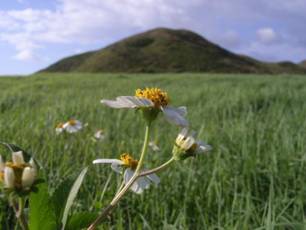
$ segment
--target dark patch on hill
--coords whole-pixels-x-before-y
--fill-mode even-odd
[[[246,56],[235,54],[207,40],[201,36],[193,32],[186,30],[175,30],[163,28],[159,28],[129,37],[104,48],[99,50],[65,58],[46,68],[42,72],[117,72],[137,73],[184,72],[201,72],[224,73],[306,73],[306,69],[292,63],[265,63]]]

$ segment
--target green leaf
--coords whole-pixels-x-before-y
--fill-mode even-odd
[[[74,200],[75,200],[76,197],[81,185],[86,174],[88,169],[88,167],[87,167],[83,169],[76,180],[75,181],[72,187],[68,196],[65,208],[63,215],[62,222],[62,230],[66,229],[65,228],[66,223],[68,218],[68,215]]]
[[[52,197],[52,199],[54,203],[55,211],[58,223],[60,226],[65,206],[70,191],[73,184],[73,182],[71,179],[67,179],[60,183],[60,184],[56,189],[53,194]]]
[[[52,201],[48,193],[47,183],[42,183],[37,186],[39,190],[35,193],[31,193],[29,201],[29,229],[32,230],[53,230],[58,229],[58,227],[56,221],[55,209]]]
[[[66,226],[65,230],[79,230],[87,227],[98,217],[98,213],[82,212],[78,213],[76,213],[71,216],[68,221]]]

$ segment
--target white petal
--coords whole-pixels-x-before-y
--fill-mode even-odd
[[[122,96],[117,98],[118,100],[123,102],[132,104],[135,106],[132,108],[143,107],[152,107],[154,105],[152,101],[144,98],[140,98],[135,96]]]
[[[119,96],[121,97],[117,97],[116,100],[101,100],[101,103],[113,108],[132,108],[145,107],[149,107],[153,106],[153,102],[149,100],[144,98],[140,98],[133,96]]]
[[[112,163],[111,166],[112,169],[116,172],[120,174],[122,173],[122,169],[121,165],[116,163]]]
[[[150,180],[149,180],[145,177],[141,177],[137,179],[136,182],[138,185],[138,186],[141,190],[148,189],[150,186],[150,182],[151,184]]]
[[[128,168],[128,169],[125,170],[124,175],[124,183],[127,184],[130,180],[134,174],[134,171]],[[142,189],[140,188],[138,182],[137,184],[137,180],[131,185],[130,189],[134,192],[138,194],[142,193]]]
[[[29,162],[29,163],[34,171],[35,175],[36,178],[37,174],[37,167],[33,158],[31,158]]]
[[[211,146],[199,141],[198,143],[197,141],[198,146],[196,152],[201,153],[202,153],[212,150],[212,147]]]
[[[125,170],[124,175],[124,183],[127,184],[132,177],[134,173],[134,171],[132,171],[132,170],[128,168],[128,169]]]
[[[186,140],[183,142],[181,147],[186,150],[187,150],[192,147],[192,145],[196,143],[196,139],[195,141],[194,137],[190,136],[188,136]]]
[[[181,142],[184,141],[187,136],[188,132],[188,129],[187,128],[183,128],[178,135],[176,139],[176,143],[177,145],[181,145]]]
[[[182,116],[185,117],[187,114],[187,107],[183,106],[179,106],[181,107],[176,108],[178,113]]]
[[[24,168],[22,175],[22,185],[24,188],[29,187],[31,187],[34,182],[36,174],[35,170],[34,169],[30,167],[25,167],[27,168]]]
[[[152,174],[150,174],[146,176],[147,178],[156,184],[156,185],[160,183],[160,178],[154,173]]]
[[[182,114],[182,111],[179,109],[167,106],[168,107],[161,108],[165,116],[166,120],[170,122],[171,123],[175,124],[179,126],[184,127],[188,126],[188,122],[184,117]]]
[[[55,132],[56,130],[56,134],[59,134],[63,132],[65,130],[62,128],[56,128]]]
[[[93,161],[93,164],[99,164],[103,163],[110,164],[116,164],[121,165],[124,163],[120,160],[116,159],[97,159]]]
[[[22,151],[17,151],[19,152],[13,152],[12,155],[12,160],[14,164],[23,164],[25,163],[24,160]]]
[[[9,188],[14,188],[15,178],[14,170],[13,169],[9,167],[5,167],[4,170],[4,187]]]
[[[70,133],[74,133],[79,131],[80,130],[73,126],[67,126],[66,129],[67,132]]]

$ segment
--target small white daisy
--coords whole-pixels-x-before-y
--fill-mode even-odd
[[[96,140],[100,140],[101,141],[105,139],[106,137],[105,132],[104,131],[100,129],[101,130],[96,131],[94,135],[94,137]]]
[[[124,170],[124,183],[127,184],[134,174],[134,170],[135,170],[138,164],[138,161],[133,159],[129,154],[125,153],[120,156],[120,160],[118,159],[97,159],[93,161],[93,164],[97,164],[101,163],[104,164],[111,164],[111,168],[116,172],[121,174],[123,170],[123,167],[127,169]],[[138,178],[132,185],[130,188],[132,191],[138,194],[141,194],[144,190],[149,188],[151,183],[153,183],[157,185],[160,183],[160,179],[155,173]]]
[[[188,122],[185,118],[187,111],[186,107],[180,107],[176,108],[169,106],[169,99],[167,93],[158,88],[146,88],[144,89],[137,89],[135,95],[136,96],[120,96],[115,99],[117,100],[101,100],[101,104],[102,103],[110,107],[120,109],[118,108],[138,109],[142,109],[145,111],[149,111],[150,116],[156,117],[160,111],[165,115],[166,120],[179,126],[184,127],[188,126]]]
[[[70,120],[66,122],[63,126],[63,128],[66,132],[70,133],[74,133],[79,131],[83,128],[83,124],[78,120],[74,119],[70,119]]]

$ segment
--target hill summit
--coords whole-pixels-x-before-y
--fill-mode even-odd
[[[132,36],[117,42],[99,50],[85,53],[65,58],[46,68],[41,72],[130,72],[135,73],[182,72],[203,72],[228,73],[306,73],[306,68],[293,64],[287,65],[283,63],[266,63],[258,61],[249,57],[235,54],[207,40],[201,36],[193,32],[182,29],[176,30],[164,28],[158,28],[143,33]]]

